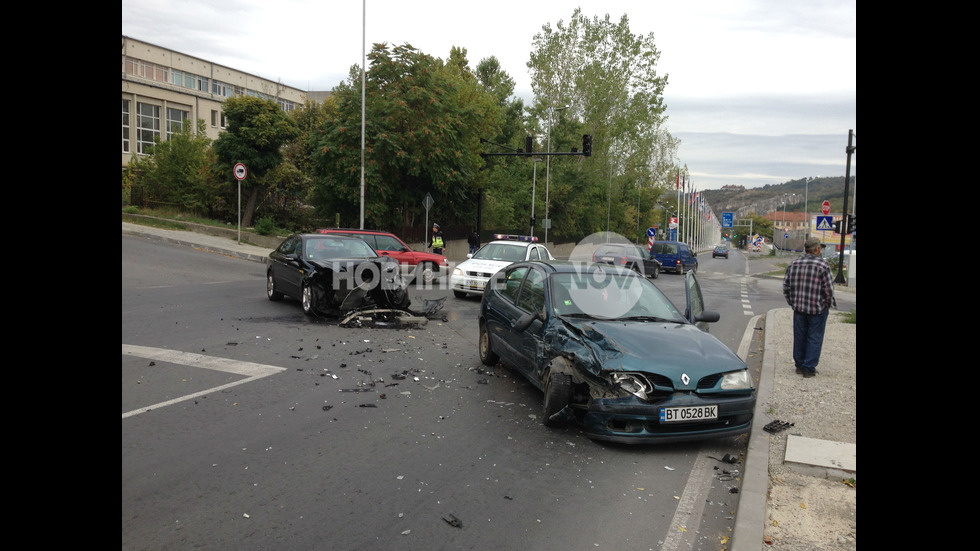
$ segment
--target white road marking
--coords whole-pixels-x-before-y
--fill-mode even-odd
[[[259,379],[285,370],[286,368],[209,356],[172,350],[122,344],[122,354],[160,361],[242,375],[247,378],[241,380],[135,410],[122,414],[123,419],[148,411],[170,405]]]

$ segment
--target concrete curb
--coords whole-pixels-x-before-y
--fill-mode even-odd
[[[770,348],[770,338],[774,334],[773,317],[769,312],[766,316],[765,339],[763,346],[763,357],[753,421],[746,453],[743,481],[736,513],[730,551],[757,551],[762,546],[768,493],[769,465],[769,438],[763,427],[768,423],[764,409],[772,394],[775,371],[775,354],[765,354]]]

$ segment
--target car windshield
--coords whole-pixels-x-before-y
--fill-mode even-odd
[[[551,276],[552,303],[556,314],[563,316],[584,317],[602,319],[631,319],[641,321],[666,321],[682,323],[686,321],[683,315],[655,285],[645,278],[634,273],[626,274],[614,274],[603,271],[587,271],[589,272],[557,273]]]
[[[305,243],[304,257],[313,260],[323,260],[349,258],[373,258],[379,256],[367,243],[359,239],[333,238],[326,236],[321,238],[308,239]]]
[[[525,245],[518,244],[498,243],[489,243],[477,251],[472,258],[478,259],[513,262],[524,260],[527,248]]]

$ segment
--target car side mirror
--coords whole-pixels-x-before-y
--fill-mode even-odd
[[[527,329],[538,317],[538,312],[533,312],[522,315],[514,324],[513,328],[518,331],[523,331]]]
[[[705,310],[695,317],[695,322],[702,322],[711,323],[716,322],[720,320],[720,315],[718,312]]]
[[[289,261],[294,262],[299,260],[299,255],[295,253],[290,253],[284,256],[285,260]]]

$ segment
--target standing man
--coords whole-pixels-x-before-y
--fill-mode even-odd
[[[443,254],[444,244],[443,235],[438,224],[437,223],[433,223],[431,240],[429,246],[434,254]]]
[[[469,249],[469,253],[472,254],[476,252],[479,248],[480,244],[480,240],[478,232],[474,230],[468,239]]]
[[[822,245],[819,239],[811,236],[806,239],[804,245],[804,254],[789,264],[786,270],[783,282],[783,291],[786,301],[793,310],[793,357],[797,373],[808,379],[817,374],[816,367],[819,361],[829,308],[836,305],[834,294],[832,270],[829,263],[821,255]]]

